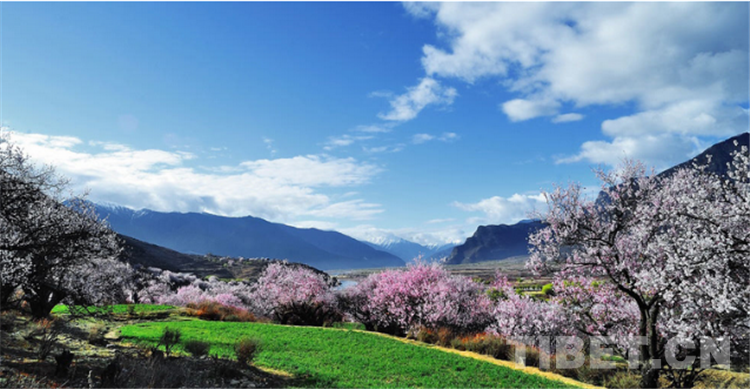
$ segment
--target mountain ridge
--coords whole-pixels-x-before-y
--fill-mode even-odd
[[[212,254],[234,257],[270,257],[303,263],[321,269],[332,269],[367,268],[393,266],[403,266],[404,262],[396,256],[373,248],[338,232],[309,229],[300,229],[250,216],[238,217],[228,217],[192,212],[187,213],[171,212],[167,213],[149,210],[134,210],[126,207],[94,204],[97,213],[109,223],[112,229],[120,234],[186,254]]]

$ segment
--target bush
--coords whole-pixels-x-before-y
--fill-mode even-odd
[[[259,320],[251,313],[242,309],[225,305],[215,301],[205,300],[198,303],[190,303],[187,305],[188,309],[188,315],[198,317],[203,320],[216,321],[249,322],[256,322]]]
[[[14,332],[15,329],[16,313],[12,311],[8,311],[0,313],[0,330],[10,333]]]
[[[236,357],[238,362],[243,365],[252,362],[256,354],[260,348],[260,342],[258,339],[248,338],[242,338],[236,343],[234,348]]]
[[[93,345],[102,345],[106,343],[104,336],[107,330],[104,324],[100,323],[94,325],[89,329],[88,338],[88,342]]]
[[[641,375],[633,372],[626,371],[622,372],[618,372],[605,379],[604,384],[605,388],[620,389],[638,388],[640,384]]]
[[[547,296],[555,296],[555,294],[552,283],[547,283],[549,284],[545,284],[542,288],[542,293]]]
[[[484,334],[478,334],[471,337],[460,338],[460,347],[468,351],[491,356],[496,359],[505,360],[512,360],[514,356],[514,347],[512,344],[508,343],[506,339],[502,337]],[[452,343],[456,344],[457,342]]]
[[[437,344],[444,347],[450,346],[451,342],[455,337],[454,331],[450,328],[446,327],[440,327],[437,331],[436,335],[437,337]]]
[[[170,354],[172,349],[175,345],[179,343],[181,336],[181,332],[179,329],[171,330],[167,327],[165,327],[159,342],[159,345],[164,345],[167,358]]]
[[[343,315],[332,305],[325,302],[290,302],[278,306],[274,312],[274,320],[281,324],[294,325],[319,326],[331,326],[335,323],[343,320]]]
[[[436,332],[428,328],[424,327],[419,327],[415,332],[415,337],[418,341],[430,344],[434,344],[437,343],[438,339]]]
[[[49,355],[60,331],[60,324],[57,320],[41,319],[35,323],[35,328],[31,336],[38,336],[38,341],[37,356],[40,361],[44,362]]]
[[[461,351],[465,351],[466,350],[465,345],[461,338],[454,338],[451,342],[450,347]]]
[[[194,357],[199,357],[203,356],[208,355],[210,348],[210,344],[211,343],[197,340],[191,340],[184,343],[184,349]]]

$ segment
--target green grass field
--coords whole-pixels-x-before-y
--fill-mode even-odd
[[[86,309],[87,313],[94,314],[128,314],[128,308],[132,305],[126,304],[118,304],[116,305],[111,305],[99,307],[75,308],[78,309]],[[133,313],[147,313],[163,311],[174,309],[174,306],[164,305],[136,304],[132,304]],[[58,305],[53,308],[52,313],[55,314],[68,314],[70,313],[68,305]]]
[[[154,322],[131,325],[120,328],[124,340],[142,344],[156,345],[165,327],[182,331],[182,342],[189,340],[200,340],[211,342],[211,354],[217,354],[222,357],[234,358],[233,344],[240,338],[247,337],[259,339],[262,343],[261,350],[254,361],[255,365],[284,371],[294,375],[302,387],[343,387],[378,388],[382,387],[463,388],[495,387],[532,388],[562,388],[571,386],[539,376],[530,375],[508,368],[423,346],[417,346],[373,334],[339,329],[330,329],[311,327],[296,327],[254,323],[213,322],[194,320],[174,322]],[[176,350],[181,352],[181,346],[176,346]]]

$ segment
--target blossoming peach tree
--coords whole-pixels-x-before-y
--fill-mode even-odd
[[[484,286],[465,277],[451,275],[446,269],[437,264],[429,264],[419,261],[405,269],[384,271],[372,274],[357,285],[345,291],[341,297],[343,308],[369,329],[389,333],[403,335],[420,327],[435,329],[442,327],[451,329],[455,332],[482,332],[492,320],[490,312],[491,302],[484,292]]]
[[[531,236],[532,254],[529,264],[535,271],[543,272],[555,268],[557,299],[576,328],[586,335],[607,337],[616,351],[636,360],[642,373],[641,386],[655,388],[661,371],[676,385],[689,385],[700,371],[710,365],[712,349],[714,357],[747,354],[748,313],[750,264],[750,165],[747,146],[741,146],[734,152],[727,176],[720,176],[700,167],[681,169],[668,176],[648,175],[640,163],[626,162],[620,170],[612,172],[597,171],[603,186],[598,200],[586,199],[582,185],[573,184],[546,194],[549,211],[540,217],[547,226]]]
[[[39,168],[29,160],[27,156],[4,135],[0,136],[0,305],[8,308],[9,298],[15,290],[21,292],[33,315],[39,318],[46,317],[54,306],[62,301],[71,304],[97,304],[121,301],[130,287],[132,271],[128,265],[117,260],[120,249],[116,234],[110,230],[106,224],[98,219],[91,205],[80,195],[64,201],[63,196],[67,187],[67,181],[56,175],[52,167]]]

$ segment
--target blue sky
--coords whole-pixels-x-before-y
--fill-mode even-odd
[[[662,169],[689,158],[710,144],[748,129],[748,3],[538,3],[534,4],[294,3],[2,3],[2,125],[35,160],[56,165],[77,191],[89,189],[91,200],[165,211],[195,211],[234,216],[251,215],[298,226],[335,229],[362,239],[376,240],[396,236],[431,244],[464,239],[480,224],[513,223],[545,205],[539,191],[552,189],[552,184],[579,181],[595,188],[594,165],[616,166],[626,155]]]

